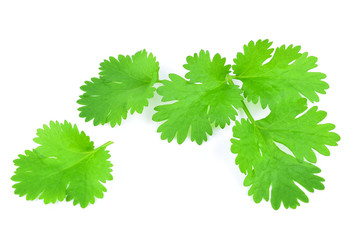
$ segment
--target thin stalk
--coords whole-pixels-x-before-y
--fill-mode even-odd
[[[158,79],[155,83],[163,83],[161,82],[165,80],[162,80]]]
[[[114,143],[111,141],[109,141],[99,147],[97,149],[100,148],[104,147],[104,148]],[[95,150],[96,150],[96,149],[95,149]]]
[[[225,77],[225,82],[228,82],[230,85],[234,85],[234,81],[233,83],[232,78],[233,80],[232,76],[228,75]]]
[[[245,101],[241,101],[243,106],[243,109],[248,118],[250,119],[251,123],[255,124],[255,121],[247,107],[244,102]]]

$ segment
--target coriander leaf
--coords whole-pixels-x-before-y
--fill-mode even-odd
[[[90,203],[95,203],[95,197],[102,198],[106,189],[101,182],[105,183],[108,180],[112,180],[111,170],[112,164],[107,160],[110,156],[108,152],[104,149],[113,142],[109,142],[95,149],[93,143],[85,133],[79,131],[76,125],[73,126],[66,121],[62,124],[51,121],[49,126],[44,125],[42,129],[38,129],[37,136],[33,141],[41,145],[31,151],[26,150],[24,155],[19,155],[18,159],[14,160],[14,164],[18,167],[12,180],[18,183],[13,185],[16,194],[20,196],[26,196],[26,200],[43,199],[45,204],[52,203],[66,199],[68,201],[73,200],[74,205],[79,204],[84,208]]]
[[[315,106],[304,112],[307,108],[306,99],[300,99],[294,102],[288,101],[283,101],[271,109],[271,113],[265,118],[256,122],[256,124],[261,130],[263,135],[274,140],[276,142],[283,144],[290,149],[297,159],[302,160],[305,158],[308,162],[316,163],[316,158],[314,150],[323,155],[329,156],[330,152],[326,145],[335,147],[340,139],[339,135],[330,131],[335,128],[335,124],[319,124],[327,115],[325,111],[318,111],[318,108]],[[296,117],[303,113],[300,117]]]
[[[260,159],[254,161],[254,168],[251,173],[247,175],[244,181],[244,186],[251,186],[249,190],[249,196],[253,195],[254,202],[258,203],[263,199],[268,201],[269,199],[270,186],[271,188],[271,205],[275,210],[279,209],[282,201],[285,208],[295,208],[300,205],[298,199],[306,203],[310,200],[306,195],[295,183],[296,182],[310,192],[314,192],[315,189],[319,190],[323,190],[325,186],[321,183],[325,180],[315,174],[320,172],[320,169],[311,163],[304,162],[300,162],[295,158],[283,152],[274,144],[269,144],[265,147],[261,148],[262,156]]]
[[[325,90],[329,87],[327,83],[321,80],[327,76],[323,73],[309,71],[316,67],[317,58],[312,56],[308,56],[308,53],[299,53],[300,47],[291,45],[286,48],[284,45],[276,49],[274,54],[271,59],[271,53],[274,51],[270,47],[272,43],[267,40],[262,41],[260,40],[255,43],[251,40],[249,44],[244,46],[244,53],[238,53],[236,58],[232,67],[237,79],[241,80],[243,84],[242,89],[246,98],[252,102],[257,103],[259,99],[263,108],[268,105],[271,107],[276,105],[282,98],[295,99],[302,95],[312,102],[320,101],[317,93],[325,94]],[[265,63],[266,60],[270,60],[269,62]]]
[[[321,154],[325,155],[329,155],[329,149],[325,146],[336,146],[340,138],[337,134],[331,131],[336,127],[332,124],[319,124],[325,118],[326,113],[322,111],[318,111],[315,106],[304,112],[307,108],[306,103],[306,99],[299,99],[295,101],[285,99],[275,107],[271,108],[271,112],[266,118],[255,121],[242,119],[241,122],[236,121],[233,131],[233,135],[231,151],[237,155],[236,162],[243,173],[248,174],[243,185],[250,186],[249,195],[253,195],[255,202],[260,202],[262,199],[269,200],[269,190],[271,185],[271,202],[274,209],[278,209],[282,201],[286,209],[287,207],[295,208],[299,205],[298,199],[304,202],[309,202],[305,194],[295,183],[299,184],[312,193],[316,189],[323,189],[322,183],[323,179],[313,174],[321,172],[316,166],[305,161],[316,162],[315,150]],[[292,156],[279,149],[276,143],[280,143],[287,147],[293,154]]]
[[[259,147],[258,138],[256,134],[254,134],[255,130],[256,130],[253,124],[247,120],[241,118],[241,123],[237,121],[235,126],[233,128],[233,139],[231,139],[232,144],[231,149],[232,153],[237,154],[235,162],[239,167],[240,171],[245,174],[252,172],[253,166],[253,160],[261,158],[261,152],[259,151]]]
[[[79,107],[80,115],[87,121],[94,120],[94,125],[109,123],[113,128],[116,124],[120,125],[122,120],[127,118],[128,111],[132,114],[135,112],[142,113],[144,107],[148,105],[148,99],[153,97],[155,89],[153,85],[158,81],[159,64],[156,60],[152,53],[148,54],[145,50],[137,52],[133,57],[120,55],[116,58],[112,57],[100,64],[100,78],[93,78],[85,83],[81,88],[85,93],[79,97],[78,103],[85,106]]]
[[[175,101],[175,102],[155,107],[156,112],[153,116],[153,120],[159,122],[165,121],[158,127],[158,132],[161,132],[161,138],[170,142],[176,137],[179,144],[183,143],[190,132],[191,141],[195,141],[199,144],[207,140],[207,135],[213,135],[212,124],[214,123],[215,127],[219,126],[223,128],[230,123],[230,120],[235,120],[237,113],[236,109],[240,107],[242,99],[241,92],[238,86],[229,83],[228,76],[230,65],[225,65],[225,60],[218,53],[211,60],[209,52],[203,50],[198,54],[187,57],[187,63],[183,67],[189,71],[185,76],[187,80],[175,74],[169,74],[170,80],[162,80],[163,86],[160,86],[157,91],[162,97],[163,102]]]

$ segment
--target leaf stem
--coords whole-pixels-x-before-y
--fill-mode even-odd
[[[225,77],[225,81],[229,83],[230,85],[234,85],[234,82],[232,81],[233,77],[234,76],[228,75]]]
[[[114,143],[115,142],[109,141],[107,142],[96,149],[103,148],[104,148]]]
[[[161,79],[159,79],[154,83],[160,83],[163,84],[161,83],[167,79],[159,80]]]
[[[241,101],[241,102],[243,106],[242,106],[245,113],[250,120],[251,122],[252,123],[253,123],[254,125],[255,121],[247,107],[244,102],[245,101]]]

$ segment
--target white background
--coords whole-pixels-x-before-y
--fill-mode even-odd
[[[10,1],[0,2],[0,114],[0,239],[190,239],[330,239],[359,239],[359,190],[359,133],[358,105],[359,101],[359,17],[357,1],[344,0],[340,1],[183,1]],[[308,194],[310,202],[295,209],[273,211],[269,202],[255,204],[242,183],[244,178],[234,163],[235,156],[230,151],[231,127],[216,131],[209,141],[200,146],[188,140],[182,145],[161,141],[156,130],[159,124],[151,121],[154,106],[160,101],[157,95],[142,115],[135,114],[113,129],[109,126],[94,126],[78,117],[76,100],[82,92],[79,88],[85,80],[97,76],[99,63],[110,56],[121,54],[132,54],[141,49],[152,51],[160,63],[161,78],[166,78],[169,73],[185,74],[183,66],[186,57],[202,49],[210,50],[213,55],[218,52],[231,64],[232,60],[248,41],[262,38],[272,40],[275,46],[294,44],[318,58],[318,71],[326,72],[330,90],[320,98],[319,108],[328,111],[327,122],[335,123],[342,138],[338,147],[331,147],[331,157],[319,156],[318,165],[322,170],[321,176],[326,179],[326,190]],[[28,201],[13,194],[11,177],[15,169],[12,161],[25,150],[37,147],[33,140],[37,129],[51,120],[66,120],[76,124],[99,146],[109,140],[116,142],[108,148],[112,156],[114,180],[105,184],[108,190],[103,199],[84,209],[67,202],[45,205],[40,200]]]

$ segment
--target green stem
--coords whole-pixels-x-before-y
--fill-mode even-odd
[[[229,83],[230,85],[234,85],[234,84],[233,80],[232,82],[233,76],[229,75],[227,75],[225,79],[225,81]]]
[[[271,151],[269,147],[268,143],[264,137],[262,131],[258,128],[260,127],[255,124],[255,121],[247,107],[244,102],[245,101],[242,101],[243,109],[246,114],[248,118],[254,126],[254,130],[255,132],[259,137],[265,147],[270,154]]]
[[[242,101],[243,109],[248,118],[250,119],[251,123],[253,123],[254,125],[255,121],[247,107],[244,102],[245,101]]]
[[[163,80],[158,79],[155,83],[161,83],[167,79],[161,79]]]
[[[97,148],[98,149],[104,147],[104,148],[114,143],[115,142],[109,141]]]
[[[49,178],[50,177],[56,174],[57,174],[62,171],[66,171],[66,170],[71,168],[80,163],[90,156],[95,153],[100,149],[103,147],[105,148],[106,147],[114,143],[111,141],[109,141],[99,147],[89,152],[84,156],[75,162],[70,164],[71,165],[65,166],[64,166],[56,171],[48,175],[43,177],[43,179]]]

